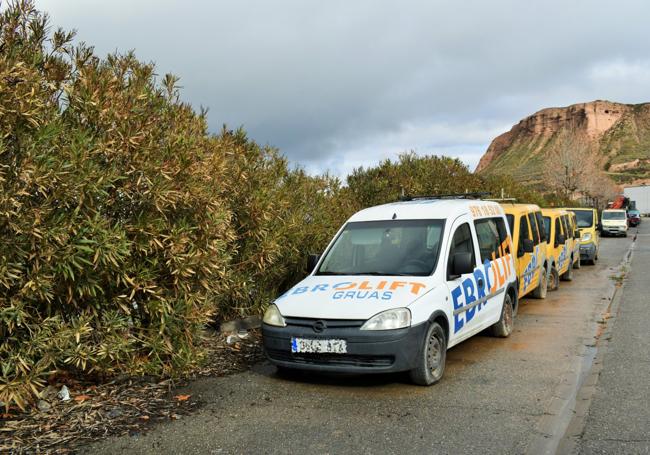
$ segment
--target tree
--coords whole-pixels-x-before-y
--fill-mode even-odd
[[[602,169],[602,158],[596,149],[586,137],[578,135],[566,129],[562,129],[553,140],[553,146],[545,160],[543,174],[545,183],[551,191],[568,200],[572,200],[581,196],[604,197],[615,191],[615,186]]]

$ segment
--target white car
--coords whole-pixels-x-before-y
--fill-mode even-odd
[[[628,225],[626,209],[608,209],[607,210],[603,210],[601,219],[602,233],[604,235],[620,235],[627,236]]]
[[[439,381],[444,373],[447,349],[487,328],[497,336],[506,337],[512,332],[518,301],[515,269],[511,237],[503,209],[495,202],[461,198],[423,197],[369,208],[354,214],[339,231],[322,256],[312,261],[310,274],[269,306],[264,316],[262,327],[265,352],[270,361],[280,368],[295,368],[314,371],[352,373],[378,373],[408,371],[415,384],[429,385]]]

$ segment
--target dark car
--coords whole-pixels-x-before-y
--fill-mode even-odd
[[[639,225],[641,221],[640,211],[636,210],[629,210],[627,214],[628,220],[628,225],[631,227],[635,227]]]

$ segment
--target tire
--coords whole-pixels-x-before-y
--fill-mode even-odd
[[[539,299],[545,299],[547,295],[548,287],[548,280],[546,270],[546,268],[542,267],[540,274],[539,282],[537,288],[535,288],[532,294],[534,298]]]
[[[554,291],[558,289],[559,287],[559,275],[557,270],[555,266],[552,266],[549,275],[548,286],[548,290],[550,291]]]
[[[491,326],[491,332],[493,336],[503,338],[508,337],[512,333],[514,325],[514,311],[512,299],[509,293],[506,293],[499,321]]]
[[[564,281],[572,281],[573,279],[573,267],[570,265],[567,269],[567,270],[563,275],[562,273],[561,280]]]
[[[443,375],[445,367],[446,359],[447,342],[444,330],[437,322],[431,322],[422,341],[417,367],[409,372],[412,382],[418,385],[429,386],[439,382]]]
[[[579,254],[578,253],[578,257],[576,262],[574,263],[573,268],[576,269],[580,269],[582,264],[581,263],[581,259]]]

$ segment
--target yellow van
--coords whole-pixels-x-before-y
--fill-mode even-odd
[[[577,224],[577,219],[575,213],[567,209],[563,209],[567,212],[567,217],[569,224],[569,232],[571,237],[571,241],[572,247],[571,246],[573,264],[573,268],[578,269],[581,267],[580,246],[580,235]]]
[[[546,234],[541,209],[535,204],[501,203],[507,218],[516,252],[515,262],[518,285],[518,294],[520,298],[530,293],[536,298],[545,299],[548,286],[549,268],[547,259]]]
[[[566,237],[569,232],[567,220],[568,216],[568,211],[561,209],[542,209],[543,220],[546,230],[549,234],[547,238],[547,256],[550,263],[549,282],[549,289],[554,290],[558,288],[560,279],[568,281],[572,280],[573,276],[573,241]]]
[[[569,208],[568,210],[574,213],[577,219],[577,224],[580,234],[579,250],[582,263],[593,265],[598,258],[599,246],[598,219],[598,213],[596,209],[590,208]]]

